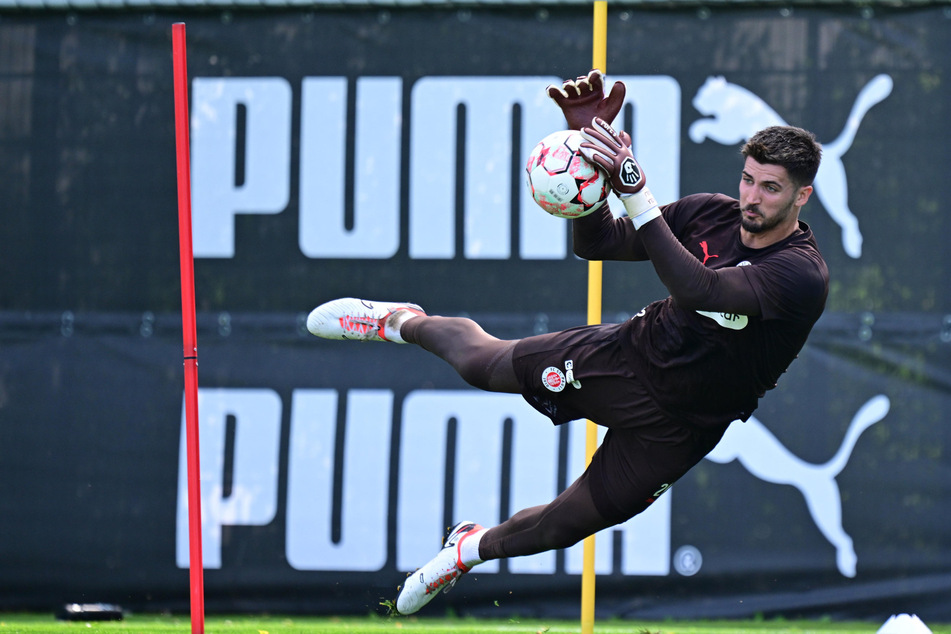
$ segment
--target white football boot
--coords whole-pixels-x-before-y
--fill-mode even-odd
[[[453,586],[461,575],[469,571],[472,566],[468,566],[461,561],[460,546],[468,536],[483,530],[482,526],[470,521],[463,521],[450,528],[439,553],[425,565],[409,575],[399,592],[395,604],[396,612],[401,615],[413,614],[427,604],[440,592]]]
[[[307,319],[307,327],[309,332],[316,336],[327,339],[369,341],[393,341],[399,343],[404,343],[397,333],[387,333],[385,328],[388,317],[398,311],[409,311],[415,314],[424,316],[425,312],[417,305],[409,303],[402,303],[371,301],[353,298],[342,298],[325,303],[312,310]]]

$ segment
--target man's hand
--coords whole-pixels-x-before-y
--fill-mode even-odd
[[[595,117],[586,127],[581,128],[581,133],[585,140],[581,145],[581,151],[588,160],[602,167],[610,178],[612,187],[618,196],[631,195],[641,190],[646,185],[646,178],[633,156],[631,148],[632,142],[630,136],[624,131],[618,132],[602,119]]]
[[[631,139],[628,133],[615,131],[609,124],[602,119],[594,117],[588,126],[582,128],[581,133],[585,140],[580,146],[582,154],[590,161],[601,167],[610,178],[612,188],[624,204],[627,213],[634,221],[635,227],[639,228],[645,223],[660,215],[658,206],[652,194],[646,186],[646,176],[633,156]]]
[[[561,87],[552,85],[547,88],[548,95],[553,99],[562,111],[570,129],[579,130],[590,123],[595,116],[611,123],[618,114],[623,104],[626,88],[622,81],[615,82],[609,95],[605,99],[603,77],[601,71],[594,69],[584,76],[571,80],[566,80]]]

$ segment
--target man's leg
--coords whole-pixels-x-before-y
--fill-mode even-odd
[[[587,472],[551,503],[523,510],[502,524],[488,529],[472,522],[461,522],[450,529],[441,549],[435,558],[408,576],[397,597],[395,605],[398,612],[405,615],[414,613],[427,604],[441,591],[453,585],[460,576],[486,560],[532,554],[571,546],[587,536],[617,523],[606,519],[595,508],[588,486]]]
[[[587,537],[617,523],[602,516],[595,506],[589,487],[589,480],[587,471],[549,504],[529,508],[518,512],[504,522],[487,530],[480,540],[478,550],[480,559],[486,560],[529,555],[572,546]]]
[[[405,310],[402,315],[395,313],[390,323],[397,321],[400,337],[408,343],[413,343],[438,356],[450,364],[467,383],[482,390],[497,392],[520,393],[520,387],[516,378],[512,360],[516,341],[500,340],[488,334],[475,322],[466,318],[427,316],[418,316]]]
[[[471,319],[428,316],[418,304],[372,301],[354,298],[342,298],[319,305],[308,315],[307,329],[316,336],[329,339],[367,341],[384,341],[398,343],[414,343],[444,359],[472,386],[488,391],[514,393],[521,393],[513,365],[513,352],[516,341],[502,341],[488,334]]]
[[[405,615],[414,613],[427,604],[440,592],[454,584],[460,576],[485,560],[532,554],[570,546],[602,529],[617,524],[616,520],[605,519],[596,509],[589,487],[589,471],[582,476],[551,503],[523,510],[498,526],[488,529],[472,522],[461,522],[450,529],[442,548],[433,559],[407,577],[397,596],[395,607],[399,613]]]

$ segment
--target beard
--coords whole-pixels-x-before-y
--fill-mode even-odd
[[[751,234],[756,234],[763,233],[775,228],[788,218],[794,206],[791,200],[785,207],[781,209],[771,218],[767,218],[762,215],[757,206],[751,205],[741,208],[741,227]],[[752,211],[758,215],[754,218],[749,218],[746,214],[747,211]]]

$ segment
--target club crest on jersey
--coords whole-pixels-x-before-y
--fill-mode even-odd
[[[548,390],[556,393],[564,390],[567,383],[564,373],[558,368],[553,366],[548,366],[542,373],[542,383]]]

